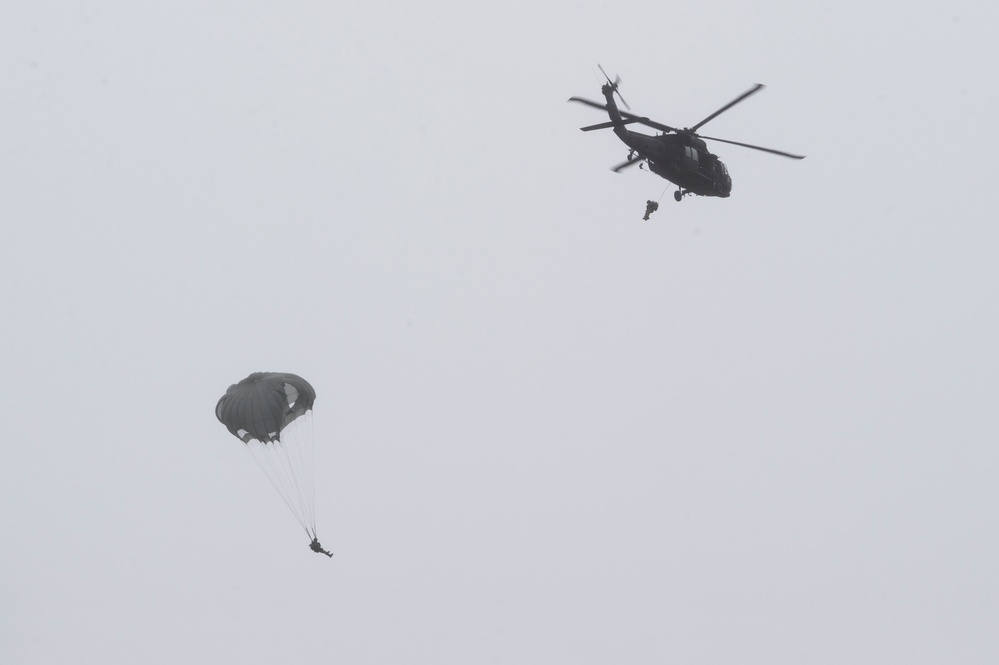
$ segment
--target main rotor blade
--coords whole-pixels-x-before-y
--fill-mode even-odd
[[[626,119],[619,123],[616,123],[612,121],[600,123],[588,126],[582,127],[580,129],[585,132],[601,129],[612,128],[618,125],[624,125],[638,122],[638,119]]]
[[[754,145],[701,135],[696,135],[700,138],[739,146],[766,152],[794,159],[804,159],[805,156],[793,154],[777,150]]]
[[[620,115],[629,122],[636,122],[659,130],[665,132],[677,132],[675,128],[653,121],[646,117],[639,116],[623,111],[619,111]],[[604,111],[608,111],[607,106],[584,98],[574,96],[567,101],[580,103]]]
[[[606,105],[583,98],[574,96],[570,98],[566,101],[581,103],[601,110],[607,111]]]
[[[631,121],[668,133],[673,132],[677,132],[678,130],[667,125],[653,121],[646,117],[640,117],[627,113],[622,112],[621,115]]]
[[[617,174],[626,168],[633,166],[645,161],[645,158],[641,157],[636,157],[636,158],[621,163],[611,169],[613,171]]]
[[[690,128],[691,131],[695,131],[700,127],[737,104],[744,100],[764,87],[766,87],[762,84],[756,84],[753,88],[738,97],[709,116]]]

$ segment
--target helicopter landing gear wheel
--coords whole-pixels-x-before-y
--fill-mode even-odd
[[[679,189],[677,189],[674,193],[674,198],[676,202],[680,202],[681,201],[683,196],[683,192]]]

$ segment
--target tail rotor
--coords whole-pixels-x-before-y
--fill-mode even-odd
[[[619,84],[621,80],[620,76],[616,76],[614,80],[612,81],[606,72],[598,62],[598,67],[612,90],[617,96],[626,109],[630,111],[630,105],[625,100],[618,89]]]

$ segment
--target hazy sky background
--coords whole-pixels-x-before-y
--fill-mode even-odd
[[[999,663],[999,350],[999,299],[997,6],[988,2],[428,2],[4,2],[0,7],[0,159],[5,257],[0,267],[5,463],[0,468],[0,660],[6,663],[734,663]],[[318,528],[334,559],[313,555],[296,520],[212,410],[228,386],[254,371],[298,372],[314,385]],[[644,171],[609,172],[628,150],[609,132],[580,133],[603,115],[565,101],[574,94],[600,99],[597,63],[624,77],[621,90],[635,111],[674,126],[690,126],[759,81],[769,87],[703,128],[707,134],[808,155],[802,162],[714,143],[734,179],[731,199],[663,199],[649,223],[640,216],[668,183]]]

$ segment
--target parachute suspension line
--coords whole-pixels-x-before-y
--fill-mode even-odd
[[[317,539],[316,530],[315,503],[315,474],[314,423],[311,409],[306,415],[306,422],[308,429],[308,440],[310,443],[308,450],[310,458],[308,466],[309,472],[309,479],[311,491],[310,496],[312,501],[311,506],[311,521],[313,533],[313,538]]]
[[[302,472],[294,475],[296,489],[302,499],[303,517],[315,532],[314,459],[314,445],[312,419],[312,411],[308,410],[299,420],[298,427],[289,427],[285,431],[291,430],[297,440],[289,449],[294,457],[293,465]]]
[[[274,459],[279,454],[272,448],[276,445],[284,445],[278,442],[264,443],[254,439],[246,444],[254,460],[263,471],[279,494],[286,505],[300,523],[304,529],[308,529],[286,488],[289,486],[290,482],[287,477],[288,472],[279,465]],[[267,450],[268,445],[272,450]]]
[[[314,466],[313,443],[311,423],[312,411],[310,410],[284,431],[289,433],[296,439],[289,442],[290,464],[296,471],[292,476],[296,492],[303,510],[303,520],[315,531],[314,480]]]
[[[310,409],[280,433],[280,439],[265,443],[255,439],[246,444],[252,455],[301,525],[309,533],[315,533],[314,464],[313,444]]]

